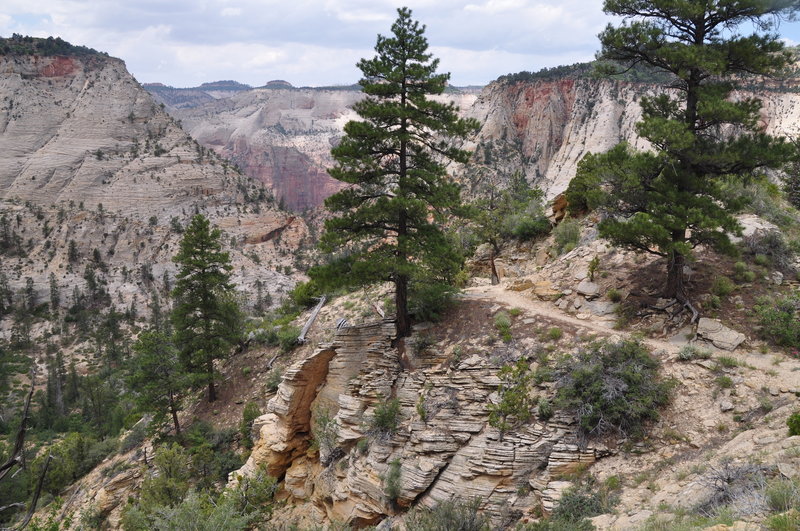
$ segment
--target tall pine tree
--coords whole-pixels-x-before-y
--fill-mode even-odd
[[[447,178],[445,167],[447,161],[467,162],[468,153],[453,146],[451,140],[463,138],[478,127],[476,121],[459,119],[455,105],[431,100],[429,96],[444,93],[450,74],[437,74],[438,59],[433,59],[424,36],[425,27],[412,20],[410,9],[400,8],[390,37],[378,36],[375,58],[362,60],[357,64],[364,76],[360,83],[367,97],[353,106],[362,120],[346,123],[344,139],[331,152],[337,164],[329,172],[336,179],[353,185],[327,199],[326,206],[339,216],[327,221],[321,243],[324,250],[349,252],[352,263],[347,282],[356,283],[391,281],[395,287],[396,323],[398,338],[410,334],[409,291],[414,281],[446,281],[456,272],[461,258],[442,232],[441,225],[460,204],[459,186]]]
[[[231,264],[228,252],[222,252],[220,229],[212,229],[208,219],[199,214],[193,217],[184,234],[178,254],[172,260],[181,266],[172,293],[175,299],[172,315],[175,333],[175,342],[180,354],[180,358],[189,372],[194,375],[196,382],[207,385],[209,402],[216,400],[214,360],[227,356],[232,346],[240,338],[241,324],[241,314],[233,295],[233,287],[230,281]]]
[[[617,28],[609,25],[600,36],[602,46],[601,58],[629,68],[643,66],[672,75],[669,91],[641,98],[643,120],[637,124],[637,133],[650,142],[654,150],[640,153],[623,144],[602,155],[591,155],[581,163],[573,188],[591,189],[592,202],[601,204],[611,214],[600,224],[600,233],[617,244],[666,257],[667,272],[663,295],[689,304],[684,285],[683,269],[695,246],[706,245],[722,250],[731,246],[727,233],[740,231],[732,211],[738,206],[723,193],[722,180],[747,178],[764,168],[779,166],[791,154],[787,142],[767,136],[757,118],[762,104],[756,98],[730,97],[738,79],[776,74],[788,63],[789,55],[773,31],[781,19],[794,16],[799,2],[794,0],[605,0],[604,12],[625,19]],[[739,30],[752,27],[755,33],[745,36]]]

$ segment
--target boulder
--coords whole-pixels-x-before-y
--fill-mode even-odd
[[[561,292],[553,288],[552,283],[546,280],[542,280],[535,283],[533,287],[533,293],[535,297],[545,301],[552,301],[556,300],[561,296]]]
[[[595,315],[600,316],[604,316],[614,314],[618,304],[612,302],[606,301],[596,301],[586,301],[585,308]]]
[[[712,342],[715,347],[725,350],[731,351],[738,347],[746,339],[745,335],[727,327],[717,320],[706,318],[700,318],[697,328],[697,335],[702,338]]]
[[[586,280],[582,280],[575,289],[578,293],[587,297],[595,297],[599,294],[600,290],[600,286],[593,282]]]
[[[519,279],[511,284],[505,289],[512,291],[524,291],[534,287],[534,282],[530,279]]]

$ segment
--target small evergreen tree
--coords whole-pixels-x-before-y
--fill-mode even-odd
[[[127,378],[128,387],[136,392],[136,403],[142,410],[153,413],[153,421],[156,426],[162,425],[167,418],[171,418],[176,435],[180,439],[182,435],[177,412],[181,411],[181,397],[188,385],[187,376],[179,360],[177,350],[172,343],[172,339],[163,332],[156,329],[141,333],[133,347],[135,355],[130,362]]]
[[[682,271],[695,246],[708,245],[724,251],[731,247],[727,234],[741,230],[732,213],[740,205],[723,193],[722,179],[742,179],[766,167],[776,167],[786,160],[792,149],[781,139],[774,139],[765,134],[759,122],[760,101],[752,98],[730,98],[737,76],[776,74],[791,59],[776,35],[770,32],[778,20],[791,16],[799,9],[796,0],[737,0],[706,2],[691,0],[605,0],[604,12],[626,19],[617,28],[609,25],[600,36],[602,46],[601,58],[632,68],[640,64],[670,75],[672,92],[641,98],[643,120],[637,124],[637,133],[651,143],[653,151],[637,152],[623,143],[604,155],[593,155],[580,166],[575,185],[591,192],[590,203],[601,204],[610,214],[600,225],[600,234],[617,244],[667,258],[667,276],[662,296],[687,302]],[[738,32],[738,28],[751,23],[757,32],[747,37]]]
[[[504,239],[513,237],[522,240],[545,234],[550,230],[550,222],[546,217],[541,206],[542,192],[529,186],[521,172],[515,172],[512,176],[508,187],[503,189],[495,179],[486,180],[480,188],[480,197],[471,205],[473,209],[472,217],[475,223],[476,233],[479,242],[490,244],[490,256],[491,284],[496,285],[500,281],[495,264],[495,259],[500,252],[500,247]]]
[[[467,162],[468,153],[452,146],[448,140],[463,138],[477,127],[476,121],[459,119],[455,105],[431,101],[427,96],[442,94],[450,74],[436,74],[439,61],[427,52],[428,44],[424,35],[425,27],[412,20],[410,9],[400,8],[390,37],[379,36],[376,47],[377,56],[357,63],[364,76],[360,83],[367,97],[353,106],[362,120],[346,123],[344,139],[331,151],[337,165],[329,172],[336,179],[352,185],[328,198],[325,205],[339,216],[327,221],[321,243],[324,250],[333,251],[343,247],[351,253],[352,267],[344,282],[392,281],[395,287],[397,334],[402,338],[410,333],[409,304],[409,284],[417,279],[448,281],[461,266],[461,258],[440,228],[440,224],[461,205],[459,187],[447,178],[444,162],[448,160]]]
[[[241,315],[238,305],[233,296],[233,287],[230,281],[231,266],[229,254],[221,250],[221,231],[216,228],[212,229],[208,219],[199,214],[193,217],[184,234],[178,253],[173,259],[180,267],[173,293],[175,300],[172,314],[176,344],[183,364],[196,380],[207,385],[209,402],[216,400],[214,361],[226,356],[241,334]]]

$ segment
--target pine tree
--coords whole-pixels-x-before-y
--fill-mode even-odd
[[[175,331],[176,343],[181,359],[188,371],[194,374],[197,381],[207,385],[209,402],[216,400],[214,361],[226,356],[240,336],[241,316],[238,305],[233,297],[233,287],[230,281],[231,266],[229,254],[221,250],[221,232],[218,228],[211,229],[208,219],[199,214],[193,217],[184,234],[178,254],[172,260],[181,266],[172,295],[176,298],[172,315]]]
[[[618,27],[608,26],[600,36],[602,46],[601,58],[629,68],[644,66],[671,75],[673,81],[662,94],[641,98],[643,120],[637,124],[637,133],[650,142],[654,150],[640,153],[623,144],[602,155],[590,155],[581,163],[573,188],[593,183],[592,201],[601,204],[610,215],[600,224],[600,233],[617,244],[667,258],[667,276],[662,296],[675,298],[690,306],[685,291],[683,269],[695,246],[706,245],[724,251],[732,248],[727,234],[741,231],[732,211],[742,205],[724,194],[723,179],[742,179],[784,162],[791,150],[783,140],[766,136],[757,118],[762,102],[751,98],[730,98],[736,82],[744,77],[776,74],[790,60],[777,36],[771,32],[778,21],[794,14],[797,9],[797,0],[605,0],[604,12],[626,19]],[[756,28],[753,34],[745,37],[737,29],[744,25]]]
[[[410,283],[415,281],[446,280],[460,267],[460,257],[441,230],[440,225],[460,204],[460,188],[447,178],[444,163],[449,160],[467,162],[468,153],[453,146],[449,140],[463,138],[477,127],[477,122],[458,118],[456,106],[430,100],[427,96],[442,94],[447,84],[450,74],[436,74],[439,61],[427,52],[428,44],[424,35],[425,27],[412,20],[410,9],[400,8],[390,37],[377,36],[376,57],[362,60],[357,64],[364,76],[360,83],[367,97],[353,106],[362,120],[346,123],[344,139],[331,152],[337,164],[329,172],[336,179],[353,185],[327,199],[326,206],[339,216],[326,222],[326,231],[321,240],[323,250],[331,251],[344,249],[351,255],[352,265],[347,281],[365,283],[388,280],[394,283],[398,337],[406,336],[410,331],[408,300]]]
[[[50,300],[50,308],[51,314],[54,318],[58,316],[60,303],[60,293],[56,278],[52,271],[49,276]]]
[[[170,337],[162,331],[154,329],[141,333],[133,347],[135,354],[130,363],[127,379],[128,386],[136,392],[136,401],[140,408],[154,414],[153,421],[157,426],[163,424],[167,418],[171,418],[177,438],[181,439],[181,431],[178,414],[181,409],[181,398],[188,385],[187,375],[178,357],[178,353]]]

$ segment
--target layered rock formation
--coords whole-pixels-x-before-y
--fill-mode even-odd
[[[85,289],[84,270],[88,264],[100,272],[117,304],[126,305],[149,297],[156,281],[174,279],[175,267],[170,258],[175,254],[182,229],[194,213],[203,213],[224,231],[235,267],[235,280],[252,294],[257,279],[275,295],[286,291],[294,282],[285,272],[295,264],[287,249],[296,249],[307,235],[305,223],[279,210],[261,184],[241,174],[191,139],[130,75],[122,61],[98,54],[54,56],[0,55],[0,217],[3,221],[3,239],[20,243],[5,250],[0,269],[6,275],[13,291],[19,291],[31,277],[40,302],[47,300],[48,278],[52,272],[64,306],[70,305],[73,288]]]
[[[329,177],[326,170],[333,164],[329,150],[340,138],[345,122],[358,118],[350,106],[364,97],[360,91],[352,89],[291,89],[280,85],[276,88],[269,86],[262,88],[233,93],[226,97],[221,93],[206,93],[209,99],[205,101],[199,98],[192,104],[177,103],[169,110],[199,143],[238,165],[246,174],[267,184],[286,207],[294,211],[301,211],[320,206],[325,198],[341,188],[343,184]],[[454,102],[465,110],[471,105],[476,96],[473,90],[446,94],[442,99]],[[160,98],[164,90],[152,91]],[[165,98],[168,105],[173,101]]]
[[[582,79],[543,79],[513,82],[497,81],[487,86],[467,114],[481,122],[482,128],[469,147],[475,148],[477,161],[502,174],[510,175],[516,170],[522,171],[533,185],[540,187],[551,198],[564,191],[575,174],[579,160],[588,152],[604,152],[623,140],[640,149],[645,149],[648,145],[636,135],[635,124],[641,119],[640,98],[663,90],[661,85],[610,80]],[[772,82],[761,84],[756,91],[742,90],[733,97],[757,97],[763,100],[762,120],[767,133],[795,138],[800,134],[800,101],[795,90],[796,79],[784,83]]]
[[[411,343],[398,349],[391,346],[394,330],[393,322],[384,321],[340,330],[333,341],[287,369],[277,394],[268,405],[268,413],[257,420],[254,428],[261,434],[245,467],[234,474],[250,474],[262,465],[273,476],[283,479],[286,493],[291,502],[285,518],[297,518],[307,524],[335,521],[361,526],[375,523],[415,503],[430,506],[453,497],[481,499],[481,507],[495,522],[510,521],[541,499],[547,512],[552,509],[559,484],[553,481],[582,464],[594,462],[598,451],[594,447],[579,449],[571,419],[560,414],[546,422],[532,422],[503,435],[488,424],[488,404],[498,400],[497,366],[524,355],[534,345],[527,343],[519,348],[483,346],[468,336],[458,347],[447,341],[429,348]],[[398,399],[401,419],[394,433],[382,433],[370,423],[376,410],[392,398]],[[395,499],[387,498],[386,479],[392,466],[399,470],[399,493]],[[318,452],[309,452],[312,436],[317,437]],[[548,383],[537,390],[544,397],[550,393]]]

